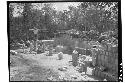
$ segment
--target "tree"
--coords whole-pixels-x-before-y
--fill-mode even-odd
[[[94,33],[91,33],[96,35],[96,32],[100,32],[99,33],[98,35],[102,33],[110,30],[116,32],[118,31],[118,3],[114,2],[82,2],[78,7],[70,6],[69,5],[69,10],[59,11],[54,10],[51,3],[29,3],[18,3],[11,5],[10,6],[9,10],[10,26],[10,30],[11,38],[15,38],[15,39],[19,38],[25,40],[33,38],[34,36],[33,32],[29,31],[29,29],[36,28],[41,29],[41,31],[39,33],[40,36],[43,36],[44,33],[46,33],[46,36],[51,37],[53,37],[55,32],[62,30],[69,30],[74,29],[82,32],[84,31],[88,32],[95,31]],[[14,7],[20,7],[23,9],[18,11],[19,15],[20,16],[14,17],[14,16],[13,12],[15,11]],[[24,10],[23,11],[23,12],[20,11]],[[45,32],[46,31],[47,31],[49,32]]]
[[[80,4],[82,5],[78,7],[80,8],[85,11],[82,13],[85,13],[85,17],[90,24],[91,25],[90,27],[94,26],[96,27],[96,31],[97,29],[100,33],[103,32],[104,32],[110,29],[111,30],[117,29],[117,24],[118,18],[117,20],[118,16],[118,3],[116,2],[84,2]]]
[[[30,27],[32,27],[31,24],[30,20],[31,21],[32,20],[31,16],[32,18],[31,11],[31,3],[23,3],[24,7],[23,8],[23,14],[22,12],[23,16],[23,30],[22,28],[23,32],[21,33],[27,34],[23,37],[26,37],[26,40],[29,39],[29,35],[28,35]]]

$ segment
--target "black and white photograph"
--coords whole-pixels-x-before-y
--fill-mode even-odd
[[[9,82],[116,82],[123,81],[122,72],[122,67],[119,65],[122,64],[122,54],[120,53],[122,48],[120,42],[121,44],[121,16],[120,12],[121,0],[114,0],[116,1],[111,0],[106,2],[100,0],[100,2],[92,1],[91,2],[87,1],[27,1],[7,1],[7,23],[8,45],[8,62],[9,78]]]

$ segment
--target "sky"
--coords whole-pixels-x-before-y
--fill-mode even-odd
[[[21,14],[23,11],[23,6],[20,6],[15,4],[13,14],[14,18],[15,17],[21,16]]]
[[[62,3],[58,2],[57,3],[53,3],[53,8],[54,6],[55,10],[59,11],[68,10],[68,6],[71,6],[69,5],[77,7],[79,4],[79,2],[60,2]]]

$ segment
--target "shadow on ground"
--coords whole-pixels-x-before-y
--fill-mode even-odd
[[[51,69],[44,67],[39,66],[36,61],[23,58],[24,57],[20,55],[16,56],[18,55],[14,56],[16,55],[10,55],[10,62],[11,60],[10,69],[10,81],[49,81],[49,80],[48,78],[52,76],[53,78],[54,76],[55,80],[59,80],[58,77],[58,73],[55,72]]]

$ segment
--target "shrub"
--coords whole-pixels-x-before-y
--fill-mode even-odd
[[[71,53],[73,51],[75,44],[74,40],[73,40],[68,36],[64,35],[63,37],[55,38],[54,41],[54,46],[56,47],[58,45],[64,46],[65,48],[64,53]]]

